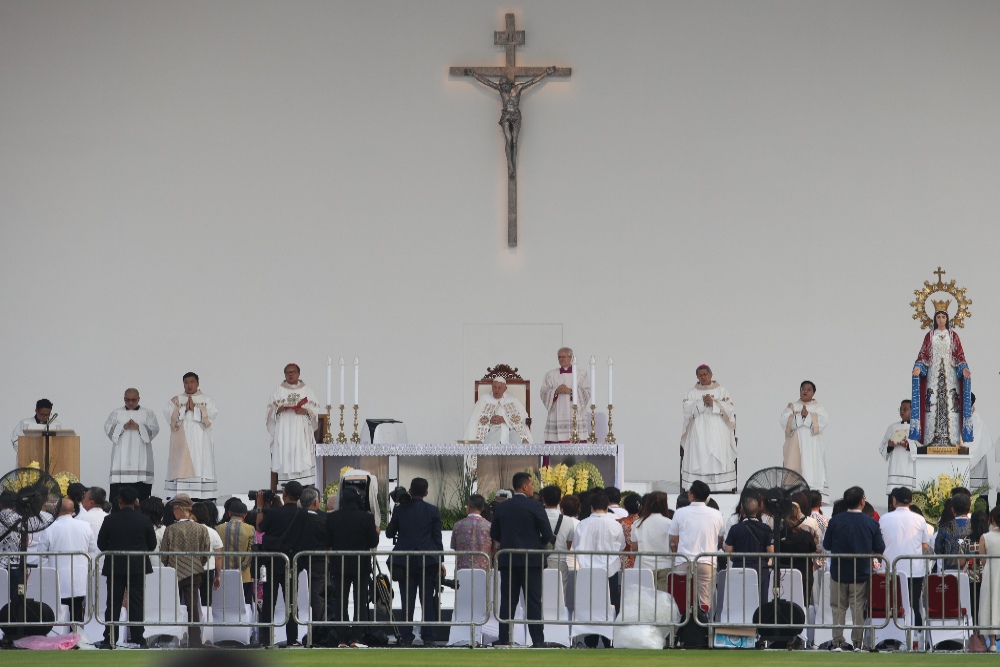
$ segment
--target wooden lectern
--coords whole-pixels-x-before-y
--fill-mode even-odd
[[[80,475],[80,437],[71,429],[52,430],[48,437],[48,447],[46,452],[46,436],[41,432],[35,432],[31,435],[23,435],[18,438],[18,450],[17,463],[18,467],[27,467],[32,462],[38,462],[43,470],[53,475],[63,472],[73,473],[78,479]]]

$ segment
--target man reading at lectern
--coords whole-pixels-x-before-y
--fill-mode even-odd
[[[18,450],[18,438],[26,434],[26,431],[37,431],[48,422],[49,424],[49,430],[56,430],[61,428],[61,423],[57,420],[49,421],[52,416],[53,403],[47,399],[43,398],[36,401],[35,415],[21,420],[12,432],[11,441],[16,457]]]
[[[498,443],[505,444],[516,443],[527,444],[531,442],[531,434],[526,424],[527,414],[525,408],[517,398],[506,395],[507,385],[505,377],[497,377],[492,379],[492,392],[481,397],[477,402],[467,427],[466,439],[494,444]]]

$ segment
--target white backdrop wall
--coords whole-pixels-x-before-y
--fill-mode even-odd
[[[326,354],[362,358],[362,416],[401,418],[415,443],[460,438],[470,398],[467,326],[555,324],[581,357],[616,358],[615,432],[629,446],[627,479],[677,479],[680,397],[705,361],[737,399],[742,482],[755,468],[780,464],[779,412],[808,377],[829,410],[828,459],[833,491],[859,481],[877,498],[886,474],[876,446],[902,398],[922,333],[910,317],[912,294],[939,264],[969,290],[974,315],[962,333],[986,425],[1000,432],[999,354],[990,342],[1000,328],[994,227],[1000,206],[1000,4],[993,2],[467,2],[67,2],[0,0],[0,311],[4,313],[0,423],[11,429],[43,395],[83,438],[85,482],[106,483],[109,446],[100,428],[128,385],[139,387],[144,405],[160,409],[191,369],[220,406],[216,430],[221,489],[232,492],[267,481],[265,401],[292,359],[321,395]],[[524,95],[520,163],[520,246],[505,247],[505,170],[496,93],[446,74],[450,65],[502,63],[491,37],[508,10],[528,33],[519,64],[572,66],[571,79],[546,81]],[[546,334],[525,368],[540,385],[539,353],[554,366],[556,341]],[[157,438],[157,489],[161,489],[168,438]],[[0,455],[0,468],[14,466],[10,449]],[[603,363],[598,401],[606,398]]]

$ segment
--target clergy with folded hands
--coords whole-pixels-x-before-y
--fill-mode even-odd
[[[492,379],[492,392],[479,398],[476,404],[466,430],[466,439],[493,444],[500,443],[505,444],[516,443],[527,444],[531,442],[531,434],[526,423],[528,417],[525,408],[517,398],[506,394],[507,387],[506,378],[498,377]]]

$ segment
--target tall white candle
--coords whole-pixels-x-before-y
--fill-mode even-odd
[[[591,390],[590,405],[596,405],[596,358],[592,355],[590,359],[590,388]]]
[[[327,392],[327,405],[332,405],[332,357],[328,355],[327,364],[326,384]]]
[[[613,396],[612,392],[613,376],[613,360],[609,355],[608,360],[608,404],[613,406]]]
[[[340,357],[339,362],[340,370],[339,383],[340,405],[344,405],[345,401],[345,361],[343,357]]]
[[[359,358],[355,356],[354,365],[355,365],[354,372],[354,405],[359,405]]]
[[[572,359],[572,405],[578,405],[577,365],[577,361],[575,355]]]

